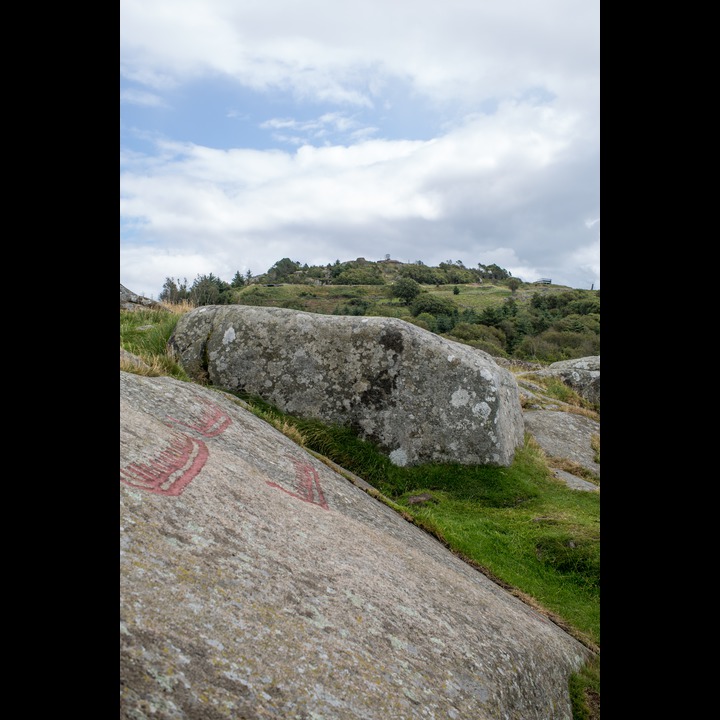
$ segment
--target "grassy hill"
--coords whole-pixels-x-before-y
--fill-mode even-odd
[[[290,307],[295,309],[326,314],[338,314],[351,300],[362,300],[370,304],[369,311],[362,314],[390,316],[411,320],[412,316],[410,308],[391,295],[392,285],[315,285],[293,284],[261,284],[257,283],[237,290],[234,297],[235,302],[239,304]],[[458,286],[459,294],[453,295],[453,286],[422,285],[422,290],[432,295],[453,300],[460,309],[482,310],[486,307],[501,304],[513,294],[508,287],[501,284],[486,283]],[[521,302],[527,302],[535,292],[557,292],[568,288],[543,286],[543,288],[528,286],[514,296]]]
[[[521,283],[513,290],[505,280],[448,285],[419,285],[419,295],[410,303],[393,295],[397,274],[387,283],[366,285],[275,283],[254,283],[234,290],[228,297],[228,302],[246,305],[283,307],[315,313],[397,317],[449,338],[478,348],[494,356],[546,363],[600,354],[600,336],[599,291],[572,289],[564,286]]]

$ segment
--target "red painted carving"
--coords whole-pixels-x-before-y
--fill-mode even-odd
[[[208,438],[217,436],[226,430],[232,421],[229,415],[216,405],[207,400],[203,401],[207,408],[201,419],[202,424],[195,425],[189,424],[168,416],[167,419],[170,424],[182,425]]]
[[[295,466],[296,474],[296,487],[299,492],[292,492],[284,488],[278,484],[270,481],[266,481],[267,484],[303,501],[318,505],[324,509],[328,510],[329,506],[324,496],[317,471],[311,464],[289,457]]]
[[[203,441],[189,436],[183,436],[172,441],[168,449],[161,452],[159,456],[148,463],[133,463],[120,471],[120,481],[127,485],[161,495],[178,496],[206,464],[209,454],[208,448]]]

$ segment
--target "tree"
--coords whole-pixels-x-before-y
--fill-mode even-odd
[[[450,332],[453,328],[455,323],[454,317],[450,315],[441,314],[436,316],[436,332],[439,334],[446,333]]]
[[[498,327],[501,323],[503,319],[503,313],[501,309],[490,305],[483,310],[480,316],[480,321],[482,324],[494,327]]]
[[[478,263],[478,267],[481,277],[486,279],[501,280],[509,278],[510,274],[506,269],[501,268],[495,264],[485,265]]]
[[[416,281],[409,277],[400,277],[391,287],[391,293],[392,297],[398,298],[407,305],[411,303],[421,292],[421,287]]]
[[[331,283],[338,285],[385,285],[385,280],[377,265],[358,266],[354,263],[347,263],[337,267],[332,270],[332,278]]]
[[[507,285],[510,289],[513,295],[516,291],[518,289],[520,285],[520,281],[516,278],[511,278],[507,281]]]
[[[189,297],[189,292],[187,288],[187,278],[181,284],[180,280],[172,277],[167,277],[159,296],[159,300],[173,304],[178,304]]]
[[[300,263],[287,258],[283,258],[275,263],[268,272],[268,276],[275,282],[281,282],[287,279],[289,276],[300,268]]]
[[[452,300],[438,297],[429,293],[422,293],[412,302],[411,309],[412,315],[417,316],[422,313],[426,312],[435,316],[444,315],[453,316],[458,314],[458,307]]]
[[[231,282],[231,287],[236,288],[242,288],[245,284],[245,279],[241,273],[237,271]]]
[[[444,273],[442,271],[428,267],[420,262],[406,265],[400,269],[400,277],[409,277],[419,283],[428,285],[440,283],[445,281]]]
[[[198,275],[195,280],[190,290],[190,299],[195,306],[231,304],[231,285],[210,273],[209,275]]]

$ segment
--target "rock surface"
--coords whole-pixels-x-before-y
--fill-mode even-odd
[[[151,378],[120,372],[120,680],[122,720],[194,720],[243,719],[408,720],[416,718],[492,720],[571,720],[567,679],[591,654],[583,645],[452,554],[441,544],[249,412],[230,395],[166,377]]]
[[[160,303],[148,298],[136,294],[120,284],[120,310],[126,310],[133,311],[145,309],[152,309],[157,307],[161,307]]]
[[[121,365],[124,363],[137,368],[148,368],[148,364],[139,357],[121,347],[120,348],[120,361]]]
[[[517,383],[511,372],[499,366],[489,354],[449,340],[395,318],[322,315],[273,307],[204,306],[181,316],[170,344],[189,376],[217,387],[257,395],[287,413],[352,427],[360,436],[377,444],[396,465],[415,465],[430,462],[445,462],[509,466],[525,435]]]
[[[524,414],[526,428],[549,456],[569,460],[589,470],[600,478],[600,464],[595,461],[595,455],[591,445],[592,435],[600,435],[600,423],[587,417],[569,412],[550,410],[526,410]]]
[[[546,394],[545,387],[530,379],[534,376],[556,376],[590,402],[600,404],[599,392],[600,382],[600,357],[587,357],[574,360],[558,362],[546,367],[537,364],[526,368],[517,375],[521,400],[525,404],[523,413],[526,431],[530,433],[550,458],[561,461],[568,460],[591,472],[598,483],[590,482],[565,470],[555,469],[555,475],[573,489],[588,491],[599,491],[600,469],[593,446],[593,441],[600,438],[600,421],[576,413],[574,407]]]
[[[537,372],[538,375],[559,377],[566,384],[574,390],[582,397],[592,403],[600,403],[600,356],[589,356],[576,359],[555,362]]]

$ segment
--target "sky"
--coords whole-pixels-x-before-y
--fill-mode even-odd
[[[527,283],[543,277],[574,289],[600,288],[600,0],[269,0],[120,0],[120,283],[135,293],[157,299],[167,278],[192,281],[209,273],[229,283],[237,273],[259,275],[284,258],[310,265],[391,258],[406,263],[462,262],[466,267],[495,264]]]

